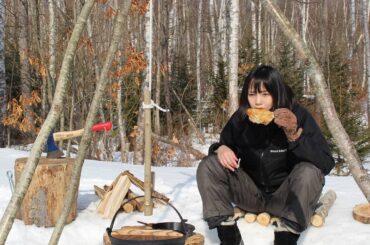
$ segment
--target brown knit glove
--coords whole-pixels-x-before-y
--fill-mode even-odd
[[[287,137],[288,141],[292,142],[298,139],[303,131],[302,128],[297,129],[297,119],[294,113],[288,109],[286,108],[281,108],[274,111],[274,120],[275,124],[276,124],[283,129]]]

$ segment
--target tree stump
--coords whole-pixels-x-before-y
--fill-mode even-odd
[[[155,240],[166,239],[174,238],[182,236],[182,234],[175,231],[169,230],[154,230],[148,226],[125,226],[120,229],[112,231],[112,236],[121,239],[126,239],[149,240]],[[194,235],[187,238],[184,245],[204,245],[204,236],[199,233],[194,233]],[[105,232],[103,236],[103,245],[111,245],[111,242],[107,233]]]
[[[370,204],[368,203],[362,203],[364,204],[359,204],[354,207],[353,212],[353,218],[358,221],[365,224],[370,224]]]
[[[73,167],[74,159],[68,158],[53,159],[49,158],[41,157],[21,206],[17,214],[17,218],[23,220],[26,225],[34,224],[38,226],[51,227],[55,226],[58,219],[64,206],[64,202],[70,183]],[[20,158],[15,160],[15,178],[17,184],[27,161],[27,158]],[[76,218],[77,210],[77,194],[76,194],[68,217],[65,223],[70,223]]]

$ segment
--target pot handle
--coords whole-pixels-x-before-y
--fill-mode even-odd
[[[110,236],[113,229],[114,224],[116,217],[117,216],[119,212],[125,204],[129,202],[138,198],[144,197],[144,195],[140,195],[142,196],[137,196],[133,198],[129,199],[121,205],[121,206],[117,211],[114,216],[111,223],[110,227],[109,227],[106,229],[109,236]],[[184,232],[185,237],[187,234],[186,230],[185,221],[178,210],[169,202],[167,204],[176,212],[180,219],[181,225]],[[157,197],[152,196],[153,199],[156,199],[166,201],[162,199]]]

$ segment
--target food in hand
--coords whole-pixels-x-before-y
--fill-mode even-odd
[[[248,108],[246,113],[247,113],[248,116],[250,121],[257,124],[261,124],[268,125],[274,118],[274,113],[270,111],[265,109],[249,108]]]

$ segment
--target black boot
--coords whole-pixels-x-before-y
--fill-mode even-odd
[[[237,225],[235,221],[231,224],[227,224],[221,223],[221,225],[217,226],[217,228],[218,236],[221,242],[220,245],[242,245],[244,244],[242,240],[240,232]]]
[[[298,234],[293,233],[288,231],[276,231],[274,232],[275,236],[274,245],[296,245],[300,235]]]

